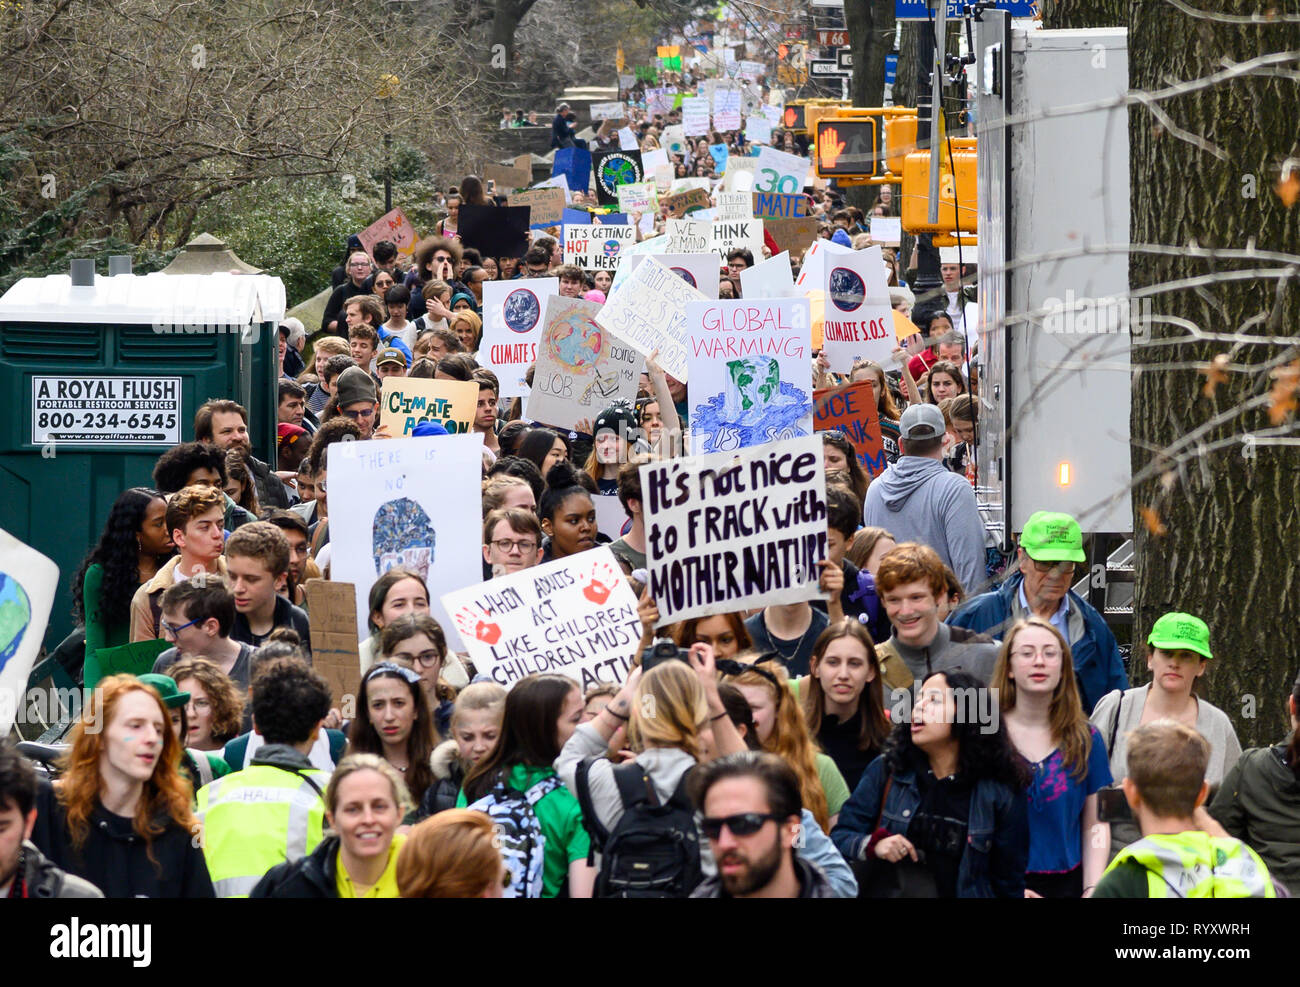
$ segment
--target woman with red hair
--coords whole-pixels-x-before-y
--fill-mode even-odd
[[[200,825],[191,812],[192,789],[179,770],[182,746],[170,725],[169,714],[158,692],[131,675],[117,675],[102,680],[92,692],[83,715],[70,734],[71,746],[60,764],[60,777],[53,787],[43,786],[38,798],[38,818],[31,839],[48,859],[64,870],[92,882],[108,897],[206,898],[215,897],[201,847]]]

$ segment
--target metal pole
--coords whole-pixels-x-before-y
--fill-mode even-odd
[[[945,70],[947,5],[946,0],[937,0],[938,5],[934,20],[935,30],[935,54],[932,71],[930,144],[931,148],[927,223],[932,224],[938,223],[941,145],[940,147],[943,74]],[[930,0],[932,5],[936,0]]]

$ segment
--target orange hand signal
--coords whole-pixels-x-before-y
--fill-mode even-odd
[[[818,155],[823,167],[830,169],[834,168],[839,156],[845,150],[846,142],[839,141],[838,132],[834,127],[828,127],[821,131],[818,138]]]

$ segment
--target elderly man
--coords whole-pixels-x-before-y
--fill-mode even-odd
[[[1112,690],[1128,688],[1128,679],[1115,637],[1097,610],[1069,588],[1074,578],[1076,564],[1086,562],[1079,523],[1068,514],[1039,511],[1027,520],[1017,552],[1019,571],[1006,579],[1000,588],[975,597],[948,617],[948,624],[988,634],[998,639],[1018,620],[1033,615],[1051,622],[1070,642],[1075,673],[1085,713],[1090,713],[1100,698]]]
[[[334,290],[327,302],[322,319],[322,330],[346,338],[346,323],[343,317],[347,301],[353,297],[370,294],[370,289],[365,285],[372,275],[372,265],[369,255],[364,251],[356,251],[349,256],[346,266],[347,279]]]

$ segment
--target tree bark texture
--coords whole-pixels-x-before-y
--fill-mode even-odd
[[[1133,334],[1132,459],[1137,557],[1133,673],[1138,683],[1147,679],[1144,642],[1154,620],[1166,611],[1189,611],[1208,622],[1214,655],[1205,676],[1209,700],[1232,717],[1244,747],[1278,741],[1290,728],[1283,711],[1300,659],[1294,642],[1300,618],[1300,449],[1251,440],[1254,432],[1296,437],[1292,413],[1269,420],[1278,382],[1270,370],[1295,358],[1293,343],[1300,314],[1300,267],[1291,266],[1289,279],[1256,275],[1230,281],[1233,271],[1288,270],[1279,261],[1206,259],[1191,256],[1190,245],[1300,253],[1300,208],[1289,208],[1274,190],[1284,161],[1298,153],[1294,108],[1300,104],[1300,85],[1294,80],[1255,73],[1160,101],[1169,123],[1138,104],[1129,108],[1131,207],[1130,282],[1134,290],[1213,274],[1220,278],[1204,285],[1163,291],[1153,297],[1144,334]],[[1130,89],[1151,92],[1194,81],[1270,52],[1293,52],[1285,68],[1295,72],[1300,24],[1235,24],[1215,21],[1213,15],[1249,16],[1260,9],[1252,0],[1199,0],[1193,5],[1211,16],[1191,17],[1169,4],[1135,0],[1128,7]],[[1206,332],[1290,337],[1276,344],[1190,340],[1187,322]],[[1231,363],[1211,394],[1205,393],[1211,375],[1197,370],[1221,354]],[[1175,126],[1222,149],[1223,159],[1175,134]],[[1161,255],[1142,249],[1157,243],[1178,249]],[[1296,3],[1278,4],[1294,14]]]
[[[846,0],[844,9],[845,23],[848,30],[853,62],[850,90],[853,107],[878,107],[883,105],[885,80],[885,59],[892,49],[895,31],[894,0]],[[874,204],[878,193],[877,186],[853,186],[846,191],[846,201],[866,211]]]
[[[1065,29],[1122,26],[1127,24],[1128,0],[1043,0],[1042,6],[1044,27],[1048,29]]]

